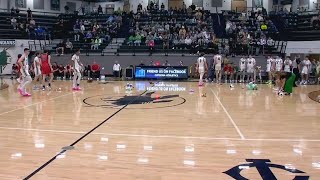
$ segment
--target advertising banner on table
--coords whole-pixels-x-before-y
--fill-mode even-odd
[[[186,66],[169,66],[171,67],[163,66],[136,66],[135,69],[135,78],[138,79],[187,79],[188,77],[188,67]]]

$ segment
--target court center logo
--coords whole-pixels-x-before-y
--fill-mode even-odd
[[[113,95],[99,95],[97,96],[89,97],[83,100],[84,103],[90,107],[115,108],[118,108],[128,104],[130,105],[126,108],[129,109],[148,109],[161,108],[177,106],[182,104],[186,102],[186,100],[178,95],[158,95],[154,92],[149,92],[145,94],[140,96],[141,95],[121,95],[117,96]]]
[[[242,164],[241,164],[232,168],[225,172],[224,173],[237,180],[250,180],[240,175],[240,172],[244,169],[253,168],[255,167],[263,180],[277,180],[277,179],[273,173],[270,168],[275,168],[279,169],[296,174],[294,179],[292,180],[308,180],[310,176],[304,175],[300,175],[306,173],[304,172],[299,170],[286,167],[286,166],[275,164],[269,163],[272,162],[268,159],[247,159],[245,160],[250,163]]]

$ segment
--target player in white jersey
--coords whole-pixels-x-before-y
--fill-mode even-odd
[[[203,77],[205,73],[208,68],[206,60],[205,56],[204,58],[204,53],[201,53],[200,57],[197,59],[197,63],[196,67],[198,72],[200,76],[199,81],[199,86],[203,86]]]
[[[80,49],[78,49],[72,57],[71,61],[72,59],[74,66],[73,86],[72,90],[81,90],[80,86],[81,76],[81,70],[83,66],[83,65],[80,61],[79,54],[80,56]]]
[[[304,60],[302,62],[302,72],[301,70],[302,78],[301,85],[304,84],[304,85],[307,84],[309,76],[309,74],[311,70],[311,61],[310,61],[308,56],[306,56]]]
[[[240,80],[239,82],[244,82],[245,73],[246,69],[246,62],[247,60],[244,55],[240,60],[239,65]]]
[[[275,87],[272,89],[275,91],[279,91],[281,87],[280,82],[281,82],[280,75],[281,77],[281,72],[283,69],[283,61],[281,57],[277,56],[276,55],[275,62]]]
[[[41,74],[42,76],[41,71],[41,58],[40,60],[41,55],[38,51],[35,55],[37,56],[34,59],[33,65],[34,69],[35,76],[34,80],[35,84],[34,89],[35,90],[39,89],[41,87],[41,83],[40,84],[38,87],[37,84],[38,81],[41,82]]]
[[[214,61],[215,70],[215,74],[217,82],[217,83],[221,83],[222,71],[222,56],[219,54],[218,54],[213,57]]]
[[[255,81],[254,72],[255,70],[256,60],[250,55],[248,59],[247,60],[247,82],[251,82],[250,81],[251,78],[251,81]]]
[[[267,60],[266,71],[268,74],[268,84],[271,84],[272,83],[272,79],[274,68],[274,62],[275,60],[270,56],[268,56]]]
[[[284,73],[285,71],[288,75],[290,73],[291,75],[292,69],[291,71],[292,67],[292,61],[291,61],[289,56],[287,56],[284,62]]]
[[[278,74],[279,73],[282,71],[283,67],[283,60],[278,56],[276,56],[275,63],[275,70]]]
[[[20,67],[21,77],[22,75],[22,81],[18,88],[19,93],[23,96],[31,96],[31,94],[26,92],[26,86],[33,81],[32,80],[32,79],[29,72],[28,56],[30,52],[28,48],[25,48],[24,50],[24,54],[19,58],[18,63]]]

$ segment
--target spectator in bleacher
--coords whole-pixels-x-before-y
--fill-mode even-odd
[[[71,43],[69,39],[68,38],[65,44],[65,52],[67,53],[71,53],[73,50],[73,46],[72,41]]]
[[[40,26],[38,26],[35,30],[36,35],[37,39],[43,39],[41,38],[45,39],[45,29]]]
[[[137,12],[141,12],[143,8],[142,7],[141,3],[139,3],[137,7]]]
[[[32,18],[32,12],[30,8],[28,8],[27,13],[27,21],[30,21]]]
[[[161,9],[162,11],[165,10],[165,6],[163,2],[161,5]]]
[[[11,10],[11,16],[14,16],[16,13],[16,11],[14,7],[12,7]]]
[[[32,19],[29,21],[29,25],[35,27],[36,23],[34,19]]]
[[[93,36],[91,32],[92,31],[89,31],[87,32],[85,37],[86,41],[91,40],[89,39],[93,38]]]
[[[101,5],[99,5],[98,8],[98,14],[103,14],[103,11]]]
[[[68,14],[69,14],[69,9],[70,9],[68,5],[64,6],[65,13]]]
[[[92,76],[90,77],[95,78],[99,78],[100,76],[100,65],[98,64],[94,61],[92,65],[91,66]]]
[[[83,33],[84,33],[85,29],[85,27],[83,23],[81,23],[80,28],[80,32]]]
[[[119,61],[115,61],[115,64],[113,66],[113,73],[114,77],[120,77],[121,67],[119,63],[117,62]]]
[[[66,44],[62,41],[61,40],[56,49],[56,54],[57,56],[60,55],[64,55],[65,45]],[[59,52],[61,49],[61,54]]]
[[[140,46],[141,45],[141,41],[142,37],[141,37],[140,33],[137,33],[134,38],[134,45],[136,46]]]
[[[91,42],[91,49],[94,50],[98,50],[100,45],[101,45],[101,41],[99,37],[95,37],[97,38],[93,38]]]
[[[311,19],[311,24],[315,29],[319,29],[320,27],[320,15],[318,16],[313,16]]]
[[[148,41],[149,55],[150,57],[154,51],[155,47],[155,43],[153,39],[152,39]]]
[[[191,10],[194,12],[196,9],[196,7],[193,2],[192,5],[190,5]]]
[[[11,24],[13,28],[13,29],[17,29],[17,19],[14,17],[13,16],[11,20]]]

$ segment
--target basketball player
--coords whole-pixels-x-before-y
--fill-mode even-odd
[[[291,74],[292,65],[292,61],[291,61],[289,56],[287,56],[284,62],[284,73],[285,71],[288,76],[288,78]]]
[[[80,61],[79,54],[80,56],[80,49],[77,49],[75,53],[72,57],[71,60],[73,61],[74,65],[74,71],[73,82],[73,86],[72,90],[78,91],[76,90],[81,90],[80,86],[81,74],[81,69],[83,66],[83,65]]]
[[[308,82],[309,74],[311,70],[311,61],[310,61],[308,56],[306,56],[304,60],[302,62],[302,69],[301,73],[302,77],[302,80],[300,84],[302,85],[306,85]]]
[[[272,74],[274,66],[274,59],[270,56],[268,56],[267,61],[266,71],[268,74],[268,80],[267,84],[271,84],[272,82],[272,81],[273,77],[272,79],[273,74]]]
[[[20,69],[22,80],[22,81],[18,88],[19,93],[23,96],[31,96],[31,94],[26,92],[26,86],[33,81],[32,80],[32,79],[29,72],[28,56],[30,52],[28,48],[25,48],[24,50],[24,54],[19,58],[18,62]]]
[[[41,56],[41,62],[42,78],[43,78],[42,81],[42,86],[43,86],[42,90],[45,90],[45,85],[46,77],[49,76],[50,78],[48,84],[49,89],[51,89],[51,85],[53,78],[53,71],[51,63],[51,57],[48,51],[44,51],[44,52]]]
[[[243,55],[241,59],[240,57],[240,61],[239,65],[240,69],[239,68],[240,77],[240,81],[238,82],[242,83],[240,82],[244,82],[246,67],[246,61],[247,61],[244,55]]]
[[[278,56],[276,56],[275,63],[275,70],[278,74],[279,73],[282,71],[283,67],[283,60]]]
[[[283,69],[283,60],[278,56],[276,56],[275,61],[275,86],[273,89],[275,91],[279,91],[280,87],[280,83],[279,85],[281,78],[280,80],[281,76],[281,72]]]
[[[250,55],[248,59],[247,60],[247,82],[251,82],[250,81],[251,78],[251,81],[255,81],[254,73],[255,69],[256,62],[254,58]]]
[[[23,54],[18,54],[18,60],[17,58],[16,64],[18,68],[17,77],[19,78],[16,79],[19,84],[22,82],[22,78],[21,73],[20,71],[21,67],[18,62],[22,55]]]
[[[221,84],[222,70],[222,56],[219,54],[218,54],[214,56],[214,60],[215,72],[216,79],[218,84]]]
[[[37,86],[37,81],[41,81],[41,62],[40,62],[41,60],[40,59],[41,55],[38,51],[35,55],[37,56],[34,59],[33,65],[34,69],[35,77],[34,79],[35,85],[33,89],[36,90],[40,89],[41,85]]]

